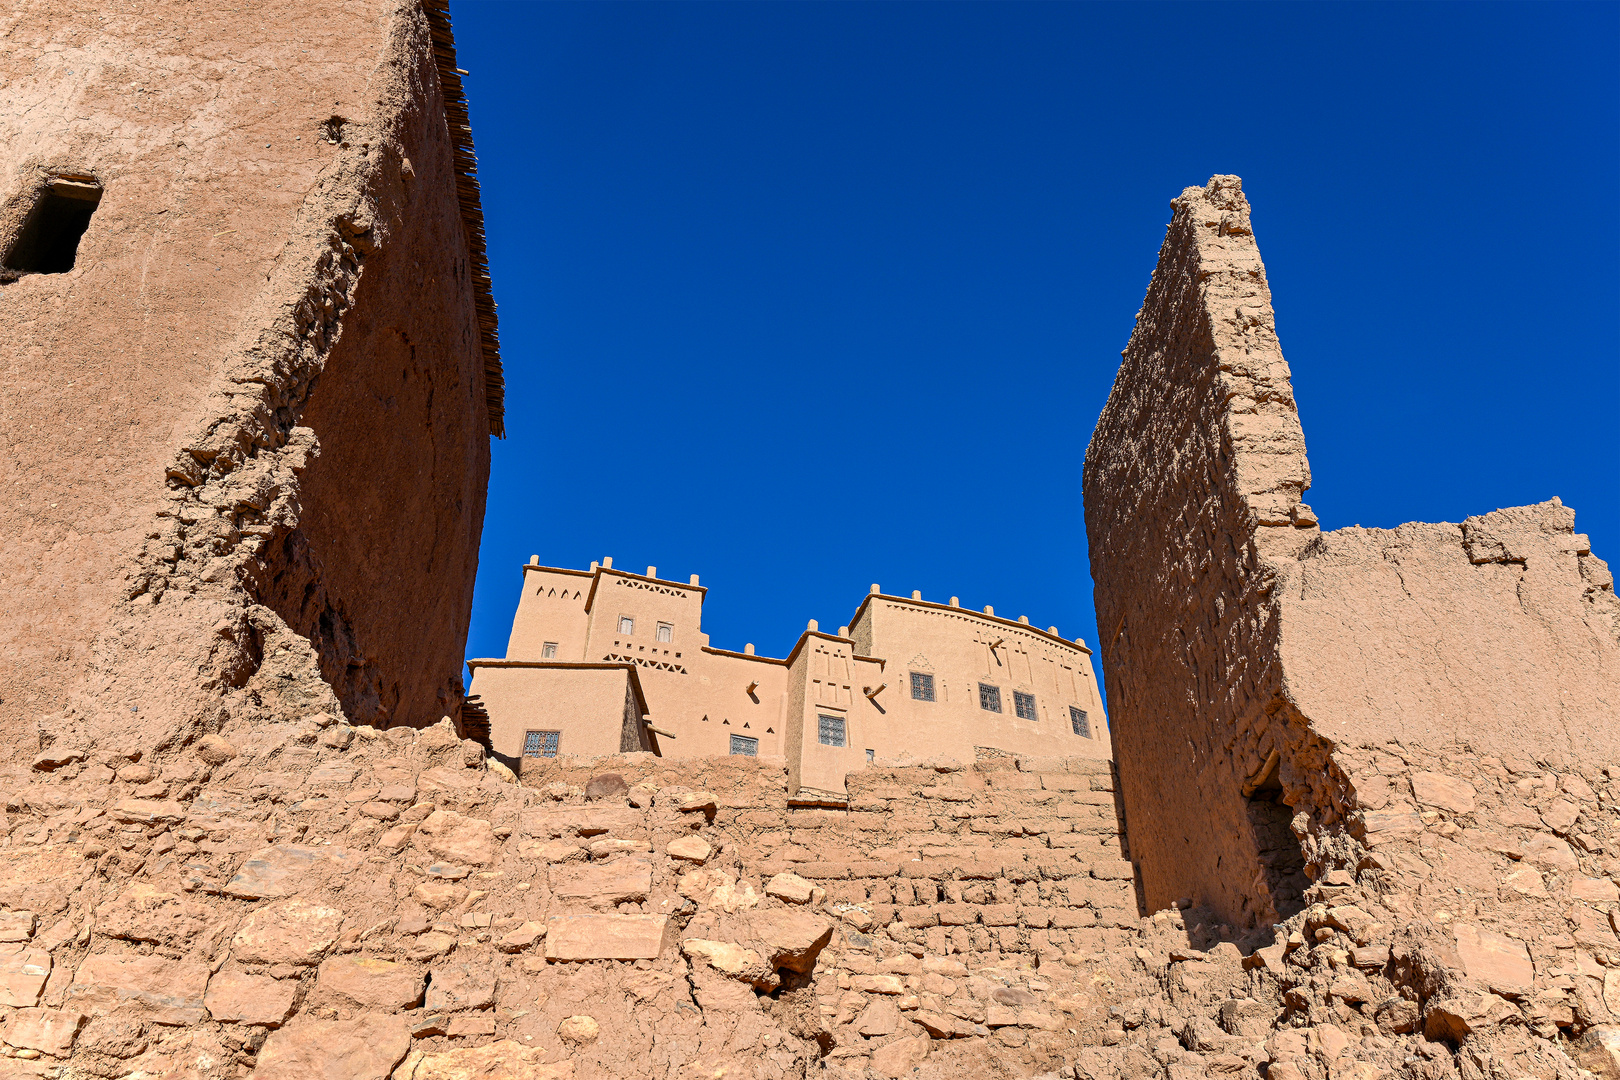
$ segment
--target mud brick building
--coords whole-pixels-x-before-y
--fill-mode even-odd
[[[537,556],[526,567],[506,659],[469,661],[476,674],[471,691],[489,716],[492,749],[515,765],[519,758],[648,750],[663,756],[762,755],[787,760],[790,791],[842,799],[845,774],[878,760],[936,755],[971,761],[979,747],[1015,754],[1109,757],[1107,725],[1086,645],[1018,620],[961,608],[955,596],[944,604],[883,594],[877,584],[837,634],[822,631],[813,620],[785,659],[715,648],[700,627],[705,591],[695,575],[685,583],[613,569],[611,557],[585,571],[541,566]]]

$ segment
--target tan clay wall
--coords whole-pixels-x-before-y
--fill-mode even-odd
[[[886,658],[883,724],[890,733],[885,745],[899,745],[908,734],[931,752],[964,759],[972,757],[974,746],[1014,748],[1021,753],[1079,755],[1108,759],[1111,755],[1107,724],[1087,652],[1027,628],[960,609],[871,596],[850,626],[858,652]],[[934,674],[935,702],[915,700],[909,687],[912,670]],[[1016,716],[1014,691],[1033,694],[1040,719],[1032,721]],[[981,709],[978,691],[980,682],[1000,689],[1002,713]],[[1069,706],[1086,710],[1092,738],[1075,736]]]
[[[590,619],[585,610],[585,596],[590,590],[591,576],[584,572],[525,566],[523,570],[521,596],[514,618],[506,658],[516,660],[541,660],[546,642],[558,644],[558,660],[587,661],[585,646]]]
[[[513,763],[522,755],[527,730],[559,731],[559,753],[579,755],[603,755],[641,749],[644,726],[628,670],[622,667],[576,668],[503,667],[498,663],[477,665],[469,692],[478,696],[491,716],[491,743],[494,753]],[[636,742],[625,746],[627,715],[634,725],[629,728]]]
[[[494,332],[473,319],[477,284],[452,157],[427,16],[414,4],[367,3],[334,7],[162,5],[133,14],[74,4],[28,4],[9,17],[4,81],[13,92],[0,112],[5,219],[13,224],[49,169],[94,174],[106,191],[69,274],[27,276],[0,289],[0,354],[5,358],[5,488],[32,496],[4,504],[0,594],[0,732],[34,750],[53,739],[84,740],[92,728],[159,741],[215,725],[222,695],[238,694],[270,711],[338,707],[339,698],[368,719],[431,722],[454,702],[483,496],[493,357],[480,343]],[[392,509],[416,500],[422,532],[353,530],[352,504],[371,484]],[[436,621],[398,622],[380,613],[401,590],[418,594]],[[376,391],[393,397],[398,428],[341,396]],[[415,315],[393,299],[408,284],[418,296]],[[431,448],[416,436],[432,424],[441,437]],[[296,638],[278,611],[317,643]],[[422,386],[439,387],[431,411]],[[421,343],[411,357],[399,334]],[[410,449],[389,446],[410,431]],[[332,362],[324,391],[311,392]]]
[[[0,114],[0,192],[12,226],[47,169],[81,171],[98,177],[106,190],[70,273],[30,276],[0,289],[0,351],[4,368],[4,500],[0,502],[0,607],[0,727],[10,738],[33,727],[32,717],[60,710],[125,594],[125,563],[143,547],[178,547],[178,525],[156,517],[169,499],[163,471],[181,438],[214,413],[220,374],[312,190],[346,155],[322,136],[321,123],[335,113],[359,116],[370,110],[352,58],[382,56],[387,28],[375,4],[350,4],[309,20],[300,4],[265,4],[248,17],[218,5],[160,4],[114,12],[99,4],[52,3],[17,6],[8,15],[0,78],[8,90]]]

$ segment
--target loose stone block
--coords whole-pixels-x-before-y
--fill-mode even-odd
[[[297,980],[283,980],[237,971],[215,973],[209,980],[203,1002],[212,1018],[219,1021],[275,1027],[283,1023],[292,1012],[297,989]]]
[[[317,1076],[323,1080],[386,1080],[410,1050],[411,1037],[404,1017],[369,1012],[347,1020],[321,1020],[301,1018],[271,1034],[259,1052],[253,1080],[308,1080]]]
[[[553,915],[547,922],[546,957],[556,961],[657,959],[668,942],[669,920],[665,915],[607,915]]]
[[[201,1023],[206,1017],[204,996],[209,977],[208,967],[196,962],[170,960],[157,956],[120,957],[108,955],[92,955],[82,962],[67,993],[68,1005],[92,1015],[99,1015],[122,1009],[130,1009],[143,1014],[160,1024],[189,1025]]]
[[[3,1033],[4,1041],[12,1047],[38,1051],[56,1057],[67,1057],[79,1031],[87,1017],[76,1010],[25,1008],[14,1013]]]
[[[564,864],[552,867],[550,873],[553,896],[563,903],[576,903],[597,908],[611,907],[624,902],[638,902],[647,898],[651,888],[652,866],[644,860],[621,858],[604,864]]]
[[[317,986],[320,990],[335,994],[362,1007],[387,1012],[413,1008],[422,1001],[425,979],[423,973],[412,965],[378,957],[346,955],[327,959],[319,965]]]

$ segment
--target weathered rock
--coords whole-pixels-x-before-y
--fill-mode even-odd
[[[903,1038],[882,1046],[873,1053],[870,1068],[880,1076],[888,1078],[907,1077],[928,1059],[930,1042],[926,1034],[913,1038]]]
[[[412,839],[412,843],[449,862],[484,866],[493,861],[497,850],[497,843],[490,821],[465,817],[453,811],[436,810],[421,822]]]
[[[187,1025],[201,1023],[206,1017],[204,995],[209,979],[209,969],[199,962],[170,960],[156,955],[125,957],[93,954],[81,963],[67,992],[67,1005],[91,1015],[100,1015],[117,1010],[130,1010],[146,1016],[160,1024]]]
[[[856,1030],[863,1035],[871,1037],[889,1035],[899,1030],[902,1021],[900,1011],[892,998],[885,997],[873,999],[856,1021]]]
[[[499,939],[498,946],[503,952],[519,952],[529,947],[546,934],[546,924],[529,919],[504,935]]]
[[[232,939],[232,953],[240,961],[246,963],[316,965],[336,942],[344,920],[343,911],[298,897],[274,903],[250,914]]]
[[[573,915],[552,917],[547,921],[546,954],[548,959],[563,961],[612,959],[619,960],[656,959],[667,944],[669,921],[666,916],[636,915]]]
[[[1422,771],[1413,774],[1411,781],[1414,796],[1420,804],[1437,807],[1458,814],[1471,812],[1475,805],[1476,792],[1472,785],[1458,778],[1435,772]]]
[[[812,896],[814,888],[810,882],[790,872],[783,872],[772,877],[765,885],[765,893],[791,903],[802,904],[809,902]]]
[[[1535,970],[1525,943],[1492,931],[1461,923],[1454,929],[1458,953],[1468,976],[1495,993],[1510,997],[1526,996],[1533,992]]]
[[[473,1009],[485,1009],[494,1006],[496,978],[493,970],[485,965],[470,963],[457,963],[433,968],[429,974],[425,1008],[432,1012],[449,1012]]]
[[[334,994],[367,1009],[390,1012],[414,1008],[422,1001],[425,982],[423,974],[413,965],[371,956],[345,955],[326,959],[320,963],[317,984],[320,990]]]
[[[114,900],[96,908],[96,929],[105,935],[134,941],[165,942],[189,941],[207,926],[211,913],[207,907],[157,889],[148,883],[136,881]]]
[[[1425,1034],[1430,1040],[1444,1038],[1459,1041],[1472,1033],[1492,1029],[1509,1020],[1518,1019],[1518,1012],[1511,1003],[1492,993],[1476,992],[1452,996],[1428,1002],[1424,1011]]]
[[[768,911],[757,910],[739,916],[751,937],[763,946],[762,953],[772,967],[807,974],[814,969],[817,957],[832,935],[832,925],[826,919],[804,912],[777,909]]]
[[[210,1015],[218,1021],[278,1027],[291,1015],[298,987],[295,980],[283,980],[237,971],[215,973],[209,980],[203,1001]]]
[[[86,1018],[84,1014],[77,1011],[34,1008],[24,1008],[13,1013],[0,1035],[9,1046],[23,1049],[36,1050],[55,1057],[67,1056]]]
[[[673,858],[689,861],[700,865],[707,861],[713,850],[712,845],[701,836],[689,835],[675,839],[666,845],[666,853]]]
[[[651,889],[652,869],[648,862],[630,858],[621,858],[602,864],[565,864],[554,867],[550,872],[552,893],[557,900],[567,903],[576,903],[598,908],[609,907],[626,902],[638,902],[646,899]]]
[[[404,1017],[369,1012],[347,1020],[321,1020],[300,1018],[270,1034],[258,1056],[253,1080],[386,1080],[410,1050],[410,1037]]]
[[[757,952],[734,943],[693,938],[682,941],[682,952],[690,958],[706,962],[709,966],[733,976],[764,977],[766,973],[763,957]]]
[[[196,754],[210,765],[216,766],[221,765],[237,756],[238,752],[233,744],[217,734],[207,734],[194,745]]]
[[[1539,834],[1531,838],[1524,846],[1525,860],[1535,865],[1568,873],[1578,870],[1579,862],[1569,844],[1553,835],[1547,834]]]
[[[584,794],[587,801],[594,801],[622,797],[628,792],[628,786],[622,775],[615,773],[604,773],[593,776],[586,784]]]
[[[36,915],[31,911],[0,911],[0,944],[26,942],[32,937],[37,921]]]
[[[243,899],[273,899],[291,896],[306,888],[316,870],[323,864],[328,864],[344,872],[350,872],[358,866],[361,860],[355,853],[340,847],[319,848],[292,844],[277,844],[257,851],[246,860],[222,891]]]
[[[595,1041],[600,1035],[599,1023],[593,1017],[586,1015],[574,1015],[566,1018],[560,1023],[557,1032],[560,1040],[573,1045],[584,1045]]]
[[[26,1008],[35,1006],[52,969],[52,961],[49,953],[41,950],[18,946],[10,950],[0,949],[0,1005]]]
[[[148,825],[178,823],[185,818],[186,809],[177,802],[169,800],[121,799],[108,811],[113,819],[122,823]]]
[[[461,1048],[435,1053],[414,1051],[393,1075],[393,1080],[569,1080],[574,1076],[575,1066],[572,1060],[543,1065],[538,1061],[544,1052],[538,1047],[530,1048],[512,1040],[503,1040],[474,1048]]]

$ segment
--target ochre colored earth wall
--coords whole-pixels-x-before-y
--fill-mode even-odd
[[[427,724],[456,709],[499,380],[488,315],[478,309],[482,235],[468,217],[465,135],[447,124],[442,61],[431,44],[433,15],[414,3],[144,5],[140,11],[48,2],[10,13],[0,71],[9,99],[0,112],[0,221],[8,245],[42,186],[61,173],[94,177],[104,192],[70,272],[26,274],[0,288],[0,357],[5,361],[0,566],[0,738],[23,753],[104,730],[133,745],[190,738],[218,723],[220,708],[330,708],[379,724]]]

